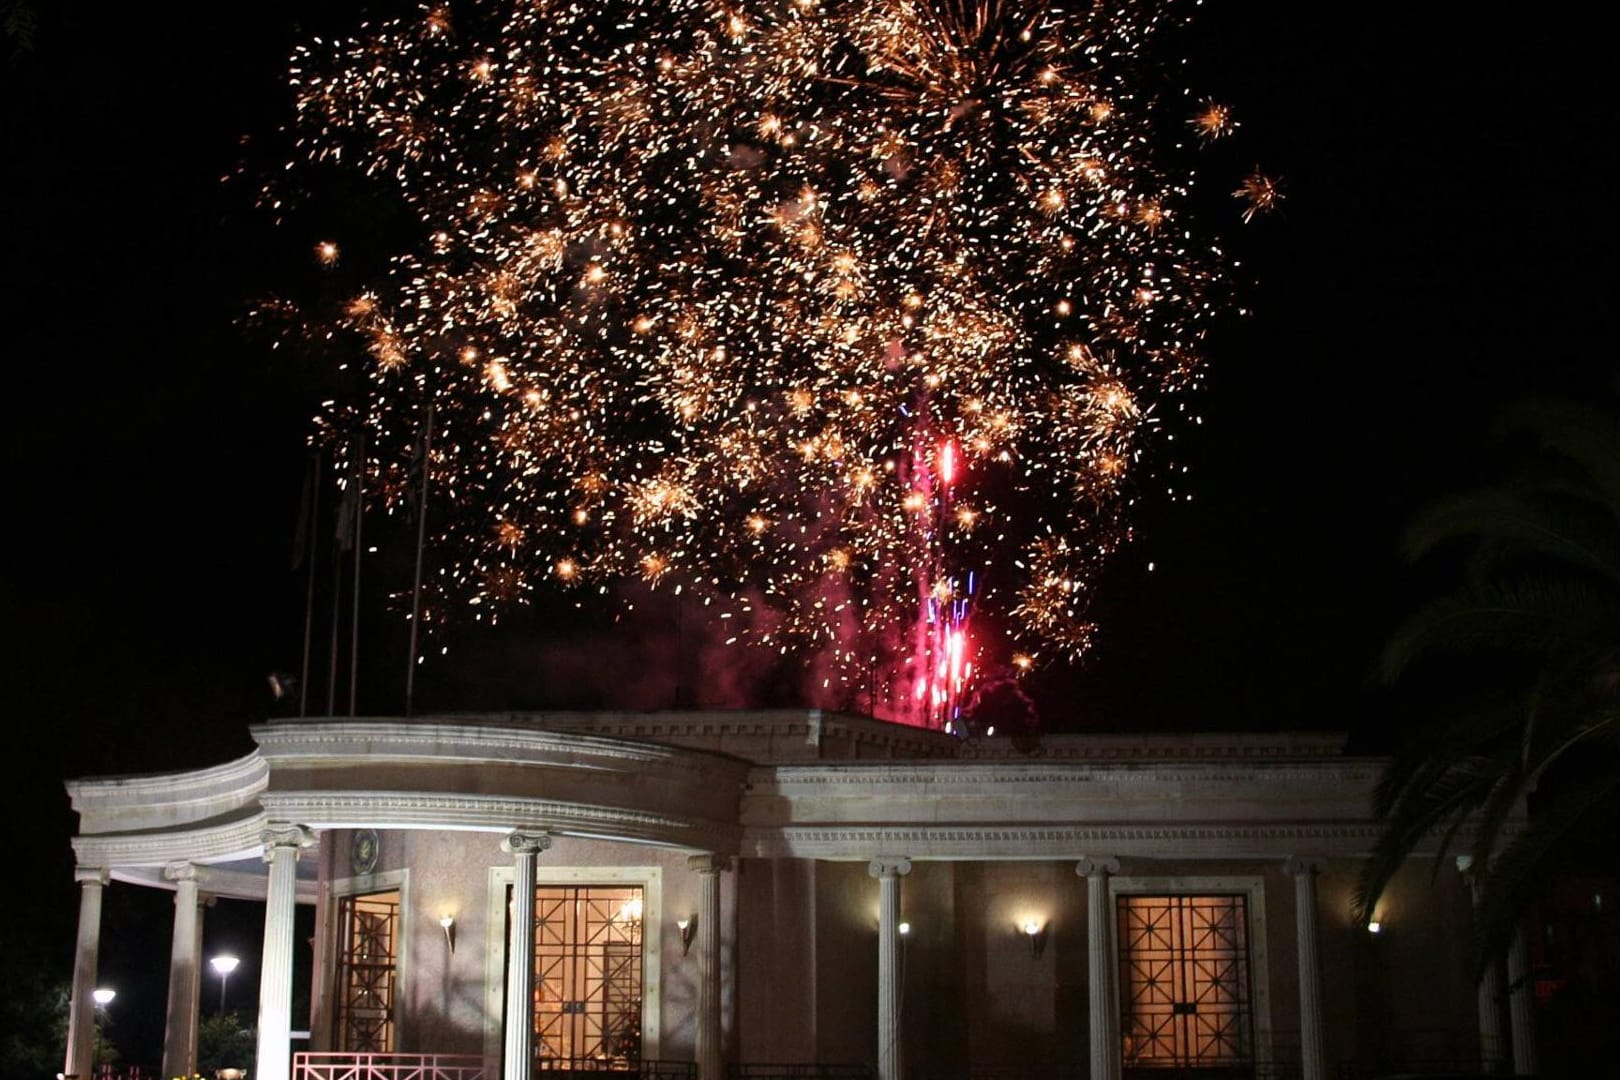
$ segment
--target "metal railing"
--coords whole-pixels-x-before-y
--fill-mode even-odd
[[[345,1052],[300,1052],[293,1056],[292,1080],[499,1080],[499,1061],[489,1061],[478,1055]],[[640,1080],[695,1080],[695,1063],[652,1059],[633,1062],[592,1059],[541,1058],[535,1060],[535,1073],[558,1078],[580,1075],[613,1075]]]
[[[728,1067],[729,1080],[872,1080],[874,1073],[869,1067],[862,1065],[850,1065],[807,1063],[734,1063]]]
[[[148,1066],[103,1064],[95,1068],[92,1072],[93,1080],[156,1080],[159,1070]]]
[[[1297,1060],[1261,1060],[1216,1067],[1123,1067],[1122,1075],[1127,1078],[1148,1078],[1152,1080],[1300,1080],[1301,1067]],[[976,1063],[966,1066],[966,1080],[1091,1080],[1090,1063],[1050,1064],[1019,1063]]]
[[[293,1057],[292,1080],[488,1080],[490,1071],[482,1055],[340,1052],[298,1052]]]
[[[541,1057],[535,1061],[536,1072],[551,1078],[607,1074],[639,1080],[693,1080],[697,1076],[696,1065],[692,1062],[649,1059],[630,1061],[607,1059],[570,1059]]]
[[[1424,1058],[1372,1062],[1349,1060],[1339,1062],[1335,1072],[1336,1080],[1380,1080],[1391,1077],[1413,1078],[1432,1077],[1445,1079],[1498,1077],[1502,1080],[1512,1080],[1514,1075],[1510,1062],[1489,1073],[1481,1071],[1481,1062],[1472,1058]]]

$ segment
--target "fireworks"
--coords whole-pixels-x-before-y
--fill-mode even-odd
[[[1274,211],[1284,197],[1278,180],[1264,175],[1257,167],[1233,193],[1233,197],[1243,201],[1247,204],[1243,214],[1244,221],[1250,221],[1258,214]]]
[[[294,63],[303,151],[395,185],[419,223],[419,240],[338,317],[368,358],[367,471],[408,471],[429,404],[435,416],[433,550],[439,606],[465,602],[481,613],[542,583],[575,588],[621,578],[680,581],[737,615],[773,610],[741,635],[833,657],[837,678],[912,714],[919,694],[935,723],[959,696],[979,645],[1004,655],[1079,654],[1092,637],[1086,606],[1096,571],[1128,538],[1124,516],[1164,418],[1198,382],[1205,329],[1225,303],[1219,252],[1186,221],[1190,181],[1158,160],[1155,125],[1185,123],[1142,78],[1144,48],[1168,19],[1165,2],[1047,3],[1034,0],[615,0],[487,3],[445,5],[301,52]],[[1193,125],[1208,139],[1233,129],[1226,108],[1207,102]],[[973,645],[966,630],[969,602],[995,622],[995,639]]]

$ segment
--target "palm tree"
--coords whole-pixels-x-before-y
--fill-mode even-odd
[[[1529,463],[1490,488],[1438,502],[1416,520],[1406,536],[1406,554],[1414,561],[1440,549],[1467,549],[1456,587],[1420,608],[1400,625],[1381,655],[1378,674],[1385,682],[1411,682],[1420,671],[1435,678],[1448,705],[1443,719],[1425,725],[1388,767],[1374,797],[1385,831],[1361,877],[1358,902],[1365,917],[1403,860],[1432,834],[1441,836],[1441,855],[1454,848],[1472,856],[1477,873],[1476,961],[1481,968],[1504,947],[1544,868],[1565,841],[1620,807],[1620,410],[1569,401],[1538,401],[1511,410],[1506,427],[1533,439]],[[1528,820],[1514,814],[1528,800]]]

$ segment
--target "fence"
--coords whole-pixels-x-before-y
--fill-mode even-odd
[[[383,1053],[343,1053],[299,1052],[293,1058],[293,1080],[488,1080],[489,1071],[484,1058],[478,1055]]]

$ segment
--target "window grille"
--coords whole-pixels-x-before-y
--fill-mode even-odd
[[[541,886],[536,890],[534,1046],[539,1070],[637,1070],[641,1055],[642,1021],[642,916],[643,890],[641,886]]]
[[[338,914],[340,953],[338,958],[334,1041],[339,1051],[378,1053],[394,1051],[394,1013],[400,896],[397,890],[383,893],[339,897]]]
[[[1253,1064],[1253,1046],[1246,896],[1240,895],[1121,895],[1117,906],[1124,1066],[1131,1069],[1233,1069]]]

